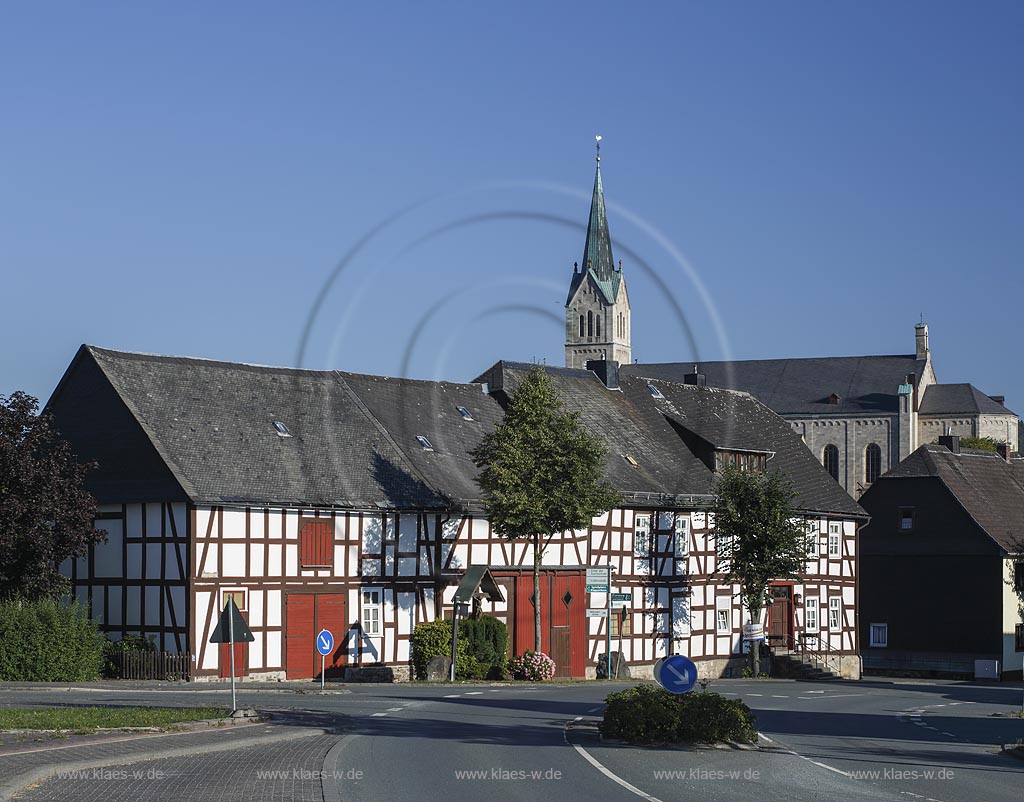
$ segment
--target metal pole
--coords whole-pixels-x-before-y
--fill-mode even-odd
[[[611,578],[612,568],[610,560],[607,571],[607,608],[606,631],[606,676],[608,680],[612,680],[611,667],[611,639],[610,628],[612,611],[611,602]]]
[[[450,681],[454,683],[456,672],[457,637],[458,635],[458,624],[460,605],[456,598],[453,605],[452,632],[451,662],[450,671]]]
[[[627,608],[625,603],[623,603],[621,617],[619,620],[618,630],[619,634],[619,661],[616,667],[616,680],[621,668],[621,662],[624,653],[623,646],[623,635],[624,625],[627,615]]]
[[[321,654],[321,691],[323,692],[325,688],[325,655]]]
[[[233,617],[232,612],[229,608],[234,605],[230,599],[228,604],[225,608],[229,619],[229,640],[230,662],[231,687],[232,699],[232,712],[237,711],[235,676],[236,672],[235,665],[234,632],[233,627]]]

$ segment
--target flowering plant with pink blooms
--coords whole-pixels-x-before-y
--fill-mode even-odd
[[[550,680],[555,674],[556,665],[553,659],[541,652],[528,650],[510,662],[509,670],[513,678],[517,680],[538,681]]]

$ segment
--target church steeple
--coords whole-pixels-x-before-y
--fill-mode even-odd
[[[566,367],[586,368],[588,362],[606,360],[626,364],[631,363],[630,308],[621,266],[617,270],[614,265],[600,169],[600,135],[597,139],[597,164],[582,264],[574,269],[566,304],[566,336],[565,347]]]
[[[597,137],[597,163],[589,219],[582,265],[584,273],[588,268],[594,270],[600,280],[607,281],[612,279],[614,268],[603,190],[600,166],[600,137]]]

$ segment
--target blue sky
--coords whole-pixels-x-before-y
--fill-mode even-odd
[[[38,3],[0,7],[0,244],[5,332],[0,349],[0,395],[23,389],[46,400],[79,344],[252,362],[467,380],[499,358],[562,362],[564,292],[582,247],[593,174],[593,136],[603,134],[603,173],[616,258],[622,258],[633,308],[634,356],[646,361],[912,352],[914,322],[926,317],[940,381],[969,381],[1024,413],[1020,309],[1024,244],[1024,5],[1012,2],[360,4],[326,3]]]

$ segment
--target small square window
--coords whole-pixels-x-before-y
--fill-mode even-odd
[[[887,648],[888,643],[887,630],[887,624],[873,624],[870,625],[870,633],[869,646],[879,648]]]
[[[915,512],[914,508],[901,508],[898,512],[898,529],[901,531],[911,531],[914,529],[915,517]]]
[[[631,621],[632,617],[628,609],[624,606],[618,609],[613,608],[611,612],[610,636],[614,637],[627,637],[632,635],[632,630]]]
[[[246,595],[244,590],[230,590],[226,591],[223,591],[221,604],[222,608],[227,605],[229,599],[233,601],[236,607],[241,611],[245,611],[246,609],[245,595]]]

